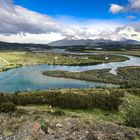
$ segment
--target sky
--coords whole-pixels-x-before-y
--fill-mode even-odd
[[[46,44],[53,41],[60,40],[65,38],[80,39],[100,39],[100,38],[112,40],[120,40],[131,39],[135,40],[140,41],[140,0],[0,0],[0,41],[10,42],[29,43],[37,43]]]

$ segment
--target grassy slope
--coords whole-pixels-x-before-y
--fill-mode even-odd
[[[90,136],[94,135],[98,137],[100,136],[102,139],[106,140],[116,138],[121,138],[118,140],[124,140],[124,135],[126,139],[127,140],[131,139],[135,137],[136,139],[136,135],[135,133],[140,136],[140,129],[129,128],[129,127],[124,126],[124,117],[129,108],[135,108],[135,109],[139,108],[140,102],[140,97],[127,93],[125,97],[124,96],[124,101],[120,108],[120,112],[112,111],[107,111],[100,109],[92,109],[88,110],[76,109],[63,109],[56,107],[52,107],[45,105],[30,105],[25,107],[23,106],[18,106],[18,110],[14,113],[10,114],[10,116],[9,116],[5,114],[0,114],[1,127],[0,131],[0,135],[6,135],[10,136],[13,135],[18,134],[19,131],[24,132],[25,130],[37,138],[39,138],[39,136],[44,136],[46,139],[50,137],[52,138],[55,134],[56,135],[61,138],[64,137],[64,133],[66,132],[68,133],[67,138],[72,137],[72,134],[78,132],[83,134],[84,135],[86,130],[87,131],[88,131]],[[45,123],[47,127],[48,127],[52,129],[54,134],[42,134],[34,128],[40,126]],[[77,92],[82,93],[80,92],[84,90],[76,89],[67,90],[65,89],[60,91],[63,92]],[[56,111],[60,111],[65,113],[65,115],[58,115],[54,112],[58,112]],[[60,124],[64,125],[60,128],[57,128],[55,124]],[[88,93],[91,89],[85,89]],[[6,121],[4,122],[2,121],[3,117],[4,117]],[[89,139],[87,140],[92,140],[93,138]],[[99,90],[101,89],[97,89],[95,90]],[[128,136],[125,134],[129,134]],[[138,136],[137,139],[139,139]],[[40,134],[38,135],[35,134]]]

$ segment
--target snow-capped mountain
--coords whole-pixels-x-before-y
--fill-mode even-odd
[[[89,39],[79,39],[72,37],[68,38],[67,38],[60,40],[49,43],[48,45],[53,46],[71,46],[86,45],[91,45],[106,44],[123,44],[123,45],[127,44],[125,45],[130,44],[134,44],[132,45],[140,44],[140,42],[139,42],[135,40],[131,40],[125,39],[118,41],[109,40],[101,39],[93,39],[95,40]]]

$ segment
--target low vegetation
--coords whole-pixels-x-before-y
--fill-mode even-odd
[[[140,128],[140,108],[137,109],[133,108],[131,109],[126,113],[125,122],[126,125],[131,127]]]
[[[4,102],[6,103],[1,103],[0,106],[0,112],[9,113],[7,112],[12,112],[16,110],[16,108],[15,104],[14,104],[11,102]]]
[[[9,101],[17,105],[21,105],[38,104],[48,104],[52,106],[57,106],[62,108],[77,109],[86,109],[99,108],[107,110],[119,110],[119,106],[120,106],[122,102],[122,98],[124,95],[122,91],[108,90],[92,90],[86,91],[82,90],[77,92],[71,91],[62,92],[60,91],[42,91],[33,93],[15,94],[1,94],[0,103],[4,103],[8,101]]]
[[[104,140],[114,139],[123,140],[136,140],[140,138],[139,121],[139,111],[140,97],[132,94],[127,91],[127,89],[66,89],[62,89],[60,90],[43,91],[33,92],[30,95],[28,92],[24,93],[6,94],[1,94],[0,103],[3,104],[7,104],[7,100],[14,101],[17,106],[17,110],[15,112],[6,114],[0,113],[0,119],[1,125],[0,130],[0,134],[3,138],[20,139],[40,139],[41,136],[45,139],[70,139],[77,140],[75,139],[89,140],[98,139],[99,137]],[[68,98],[63,98],[61,98],[61,102],[65,102],[66,105],[76,105],[80,106],[84,103],[82,98],[80,104],[78,99],[75,100],[75,96],[77,99],[77,95],[87,96],[88,94],[92,94],[94,93],[96,97],[100,104],[106,106],[115,105],[117,100],[120,101],[119,110],[105,109],[101,107],[85,108],[67,108],[66,106],[63,108],[62,103],[59,109],[59,104],[56,103],[56,99],[60,99],[57,97],[60,95],[64,97],[68,94]],[[52,103],[53,101],[54,106],[46,105],[46,101],[47,97]],[[129,111],[135,109],[135,113]],[[75,102],[69,103],[71,99]],[[86,102],[87,98],[84,99]],[[98,101],[93,101],[94,103]],[[109,95],[112,94],[112,97]],[[47,95],[49,92],[49,96]],[[99,94],[101,94],[99,98]],[[27,106],[20,106],[25,105]]]
[[[106,45],[108,46],[104,45],[106,46],[102,45],[97,46],[99,47],[95,46],[91,46],[85,47],[87,46],[69,47],[65,49],[70,52],[82,53],[80,52],[89,53],[94,53],[92,52],[97,53],[104,53],[119,54],[123,54],[137,56],[139,57],[140,55],[140,46],[138,45],[134,46],[132,45],[128,46],[124,46],[114,45],[114,49],[112,46]]]
[[[128,60],[128,58],[123,56],[107,55],[100,54],[90,55],[84,55],[60,54],[45,52],[47,53],[31,52],[9,52],[5,51],[7,52],[0,52],[0,56],[8,61],[9,63],[14,64],[30,65],[39,64],[44,64],[61,65],[91,65],[103,63],[114,62],[118,62]]]
[[[45,75],[55,77],[74,78],[73,79],[85,80],[89,81],[102,82],[106,83],[117,84],[126,87],[139,87],[140,85],[140,67],[125,67],[123,68],[118,68],[117,72],[118,74],[119,75],[115,75],[111,73],[109,73],[110,69],[98,70],[92,70],[81,72],[76,72],[60,71],[48,71],[42,73]]]
[[[10,64],[8,65],[4,65],[4,66],[0,68],[0,72],[2,72],[12,69],[22,67],[22,64]]]

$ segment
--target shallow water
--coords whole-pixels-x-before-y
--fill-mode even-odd
[[[41,73],[44,71],[51,70],[57,70],[76,71],[82,71],[96,69],[103,69],[110,68],[112,73],[116,74],[115,70],[119,67],[132,66],[140,66],[140,57],[135,57],[133,56],[123,55],[128,57],[131,59],[124,62],[115,62],[103,64],[96,65],[90,66],[63,66],[43,65],[37,65],[19,68],[10,70],[5,72],[1,72],[0,75],[0,91],[3,92],[10,92],[30,90],[38,90],[54,88],[80,88],[99,87],[115,87],[115,85],[102,83],[91,82],[78,80],[62,78],[56,78],[45,76]]]

